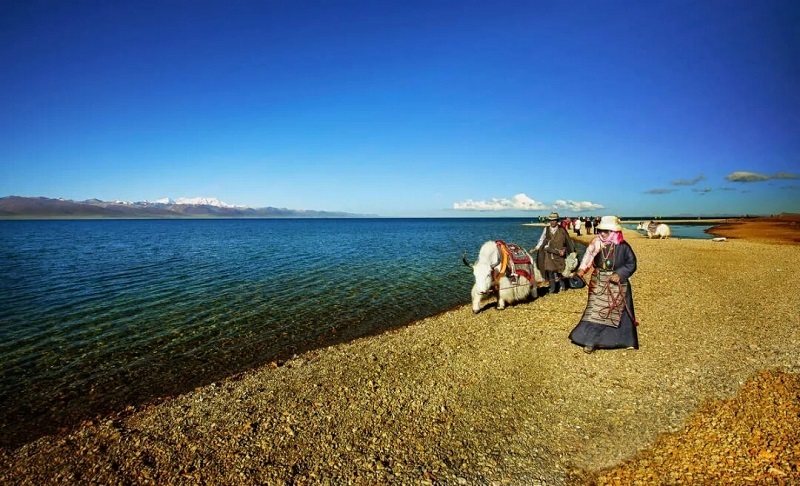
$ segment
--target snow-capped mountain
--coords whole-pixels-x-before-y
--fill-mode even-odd
[[[16,219],[29,218],[40,219],[63,218],[67,219],[90,218],[164,218],[168,219],[181,218],[333,218],[376,217],[376,215],[366,215],[338,212],[267,207],[257,208],[230,205],[215,198],[182,198],[174,199],[166,198],[151,202],[146,201],[130,202],[117,200],[110,202],[94,199],[79,201],[38,197],[0,196],[0,219]]]
[[[219,200],[218,198],[213,197],[209,198],[205,197],[196,197],[194,198],[176,198],[178,199],[166,198],[158,199],[153,203],[168,205],[199,205],[212,206],[224,208],[244,208],[248,206],[236,205],[232,205]]]

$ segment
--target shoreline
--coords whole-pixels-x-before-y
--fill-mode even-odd
[[[738,222],[741,218],[723,218],[701,219],[694,218],[696,219],[664,219],[652,220],[658,223],[689,225],[712,225]],[[620,218],[621,224],[637,224],[648,220],[638,219],[624,219]],[[542,227],[547,226],[549,222],[533,222],[529,223],[523,223],[523,226]]]
[[[709,228],[707,232],[716,236],[734,239],[743,239],[755,241],[761,241],[782,244],[790,244],[795,245],[800,244],[800,214],[788,214],[775,217],[763,217],[744,220],[733,220]]]
[[[705,402],[730,398],[762,370],[800,373],[799,297],[785,290],[775,293],[774,279],[793,278],[800,270],[796,246],[743,239],[715,243],[709,240],[649,239],[632,230],[624,230],[639,259],[639,268],[632,282],[642,350],[614,350],[586,355],[566,339],[585,303],[585,290],[572,290],[498,311],[490,308],[474,316],[467,305],[385,333],[308,352],[286,362],[258,368],[158,404],[127,409],[60,435],[46,437],[0,455],[0,479],[11,484],[49,484],[89,479],[109,483],[151,481],[161,485],[194,482],[257,484],[261,483],[458,484],[564,484],[589,472],[620,465],[652,447],[661,437],[679,433]],[[799,472],[774,466],[789,478],[800,479]],[[594,234],[575,238],[588,243]]]

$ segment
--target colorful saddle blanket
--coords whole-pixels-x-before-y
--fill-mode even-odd
[[[513,243],[508,244],[498,239],[496,242],[500,251],[506,255],[508,259],[506,274],[514,277],[519,276],[527,278],[529,282],[534,282],[533,275],[534,272],[532,259],[529,253],[519,246]]]

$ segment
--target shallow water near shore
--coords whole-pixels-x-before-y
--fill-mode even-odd
[[[0,421],[0,446],[18,445],[82,419],[178,393],[308,349],[398,327],[469,302],[472,274],[460,261],[464,250],[472,261],[485,240],[499,239],[533,247],[539,231],[521,225],[522,219],[484,219],[190,220],[0,221]]]
[[[483,241],[498,239],[533,247],[542,229],[523,226],[524,219],[504,218],[454,219],[207,220],[2,221],[0,229],[0,365],[0,446],[18,445],[83,419],[175,394],[302,351],[398,327],[469,302],[472,274],[461,262],[462,251],[473,261]]]
[[[696,224],[670,224],[671,236],[675,238],[698,239],[710,239],[715,236],[705,232],[714,225],[702,224]],[[636,230],[637,224],[631,224],[623,223],[623,227],[627,229]],[[644,231],[639,231],[640,234],[644,235]]]

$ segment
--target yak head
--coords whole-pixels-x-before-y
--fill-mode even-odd
[[[478,261],[473,266],[473,272],[477,292],[483,294],[490,293],[493,288],[494,277],[493,279],[494,269],[490,263]]]
[[[469,264],[466,259],[466,252],[462,256],[462,260],[465,265],[472,268],[475,280],[476,292],[483,294],[492,292],[496,273],[501,263],[498,249],[494,242],[486,242],[481,249],[478,260],[473,264]]]

